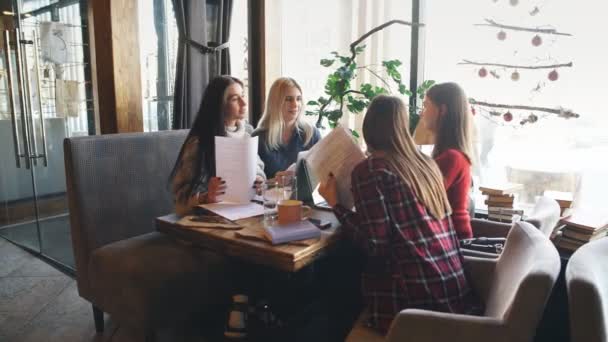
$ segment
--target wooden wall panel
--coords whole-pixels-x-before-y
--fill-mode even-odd
[[[123,0],[119,1],[103,0],[89,1],[89,30],[91,49],[92,71],[95,113],[98,118],[98,132],[102,134],[132,132],[143,132],[142,89],[139,48],[138,25],[138,11],[137,0]]]

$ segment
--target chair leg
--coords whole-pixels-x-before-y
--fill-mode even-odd
[[[94,305],[93,306],[93,313],[94,317],[95,327],[97,333],[102,333],[104,330],[104,315],[103,311]]]

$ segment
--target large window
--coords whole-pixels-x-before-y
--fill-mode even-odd
[[[441,82],[456,81],[464,87],[469,97],[485,103],[570,110],[580,114],[580,118],[565,119],[553,113],[527,109],[523,110],[495,107],[475,106],[480,157],[476,170],[477,183],[508,181],[525,184],[525,190],[519,194],[520,205],[530,204],[545,190],[575,192],[575,201],[586,206],[598,205],[607,191],[604,179],[608,169],[608,162],[604,157],[608,151],[608,118],[604,113],[602,100],[608,90],[605,80],[608,46],[599,42],[598,34],[608,29],[601,17],[608,9],[604,2],[584,0],[575,4],[564,2],[504,1],[482,1],[466,2],[426,1],[426,52],[424,60],[425,78]],[[553,29],[572,36],[540,33],[493,26],[479,26],[491,21],[497,24],[525,28]],[[573,62],[573,67],[531,69],[494,66],[488,64],[502,64],[516,66],[541,66],[562,64]],[[488,65],[460,64],[474,62]]]
[[[358,1],[344,0],[333,1],[319,0],[300,1],[286,0],[267,0],[266,5],[266,87],[267,91],[275,79],[284,76],[292,77],[302,85],[305,100],[313,100],[323,95],[327,77],[334,69],[322,67],[319,60],[331,57],[331,52],[336,51],[342,55],[349,55],[349,45],[371,29],[393,19],[411,21],[411,1],[396,0],[376,1],[362,0]],[[381,60],[399,59],[403,63],[400,69],[406,85],[409,81],[410,39],[411,33],[409,26],[393,25],[367,39],[364,43],[367,49],[356,61],[358,66],[368,65],[371,70],[381,73]],[[381,81],[368,70],[359,69],[358,83],[370,83],[374,85],[381,85]],[[360,128],[363,115],[344,116],[343,123],[354,129]]]

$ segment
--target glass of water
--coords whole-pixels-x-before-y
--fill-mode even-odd
[[[275,224],[278,219],[278,215],[277,206],[278,202],[284,199],[283,189],[279,182],[275,179],[272,179],[264,181],[262,195],[263,199],[264,213],[264,222],[265,226],[271,226]]]
[[[297,188],[297,176],[291,173],[287,173],[276,177],[280,187],[283,189],[283,199],[298,199]]]

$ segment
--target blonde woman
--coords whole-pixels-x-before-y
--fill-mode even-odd
[[[259,136],[259,144],[258,153],[265,165],[265,173],[268,178],[274,177],[277,172],[284,171],[292,164],[296,162],[298,153],[310,149],[320,138],[320,133],[315,127],[303,120],[303,108],[302,89],[293,78],[278,78],[272,85],[269,92],[265,112],[252,136]]]
[[[362,276],[362,292],[367,305],[368,323],[383,333],[387,332],[394,317],[401,309],[412,308],[466,314],[477,312],[475,300],[464,273],[462,255],[459,249],[459,243],[450,219],[450,206],[443,186],[441,173],[431,158],[427,157],[418,151],[408,130],[408,113],[404,104],[399,98],[390,96],[378,96],[370,104],[363,123],[363,132],[370,156],[355,167],[352,173],[352,190],[355,201],[356,213],[337,202],[336,179],[330,174],[327,181],[321,184],[319,192],[333,208],[334,212],[342,224],[341,229],[345,236],[362,249],[367,257]]]
[[[464,90],[457,83],[442,83],[433,86],[427,92],[423,102],[422,122],[433,134],[436,138],[432,155],[443,175],[443,181],[452,210],[452,220],[459,239],[473,238],[469,212],[469,193],[471,185],[471,169],[473,157],[472,132],[472,117]]]

